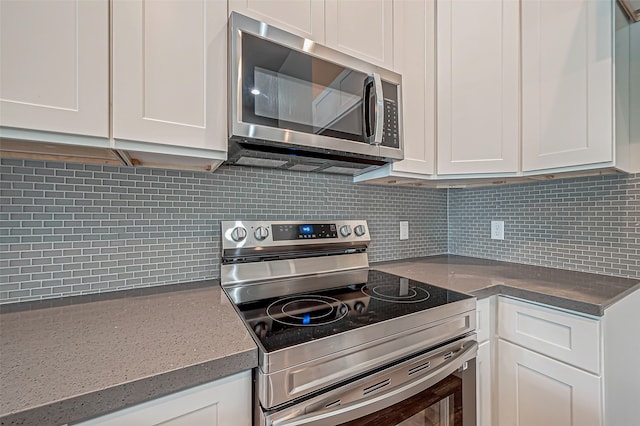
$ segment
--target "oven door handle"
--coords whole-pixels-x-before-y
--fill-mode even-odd
[[[363,417],[396,404],[434,385],[462,367],[470,360],[476,357],[478,347],[477,342],[473,342],[469,347],[459,352],[447,362],[429,374],[394,388],[384,393],[380,393],[346,404],[307,413],[300,416],[273,421],[272,426],[323,425],[330,426],[347,422]]]

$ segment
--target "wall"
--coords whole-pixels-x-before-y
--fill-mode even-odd
[[[630,175],[614,175],[546,181],[538,183],[467,189],[451,189],[448,194],[449,222],[449,253],[588,272],[640,278],[640,174]],[[490,239],[490,220],[505,220],[505,237],[503,241]]]
[[[350,176],[310,174],[256,168],[224,167],[213,173],[206,173],[4,159],[0,162],[0,303],[5,303],[192,281],[219,277],[219,221],[234,219],[330,219],[351,218],[368,220],[372,237],[369,260],[378,261],[447,253],[447,190],[408,188],[352,184]],[[399,238],[399,220],[410,220],[411,241],[400,243]]]

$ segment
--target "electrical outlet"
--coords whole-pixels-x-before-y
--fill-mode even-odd
[[[504,240],[504,221],[491,221],[491,239]]]
[[[407,221],[400,221],[400,240],[408,240],[409,238],[409,222]]]

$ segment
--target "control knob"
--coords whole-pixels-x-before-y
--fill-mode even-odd
[[[239,226],[235,228],[234,228],[231,233],[231,237],[235,242],[239,242],[245,239],[247,235],[247,233],[246,229],[240,226]]]
[[[352,232],[351,227],[350,225],[344,225],[340,227],[340,232],[343,237],[347,237],[352,234],[350,233]]]
[[[357,225],[354,230],[356,236],[363,236],[366,232],[364,225]]]
[[[263,322],[259,322],[253,327],[254,331],[258,337],[263,338],[268,334],[269,328],[267,324]]]
[[[261,241],[267,238],[269,234],[268,228],[260,226],[255,230],[254,235],[256,239],[256,240]]]
[[[347,304],[342,303],[338,309],[338,311],[340,316],[345,316],[349,312],[349,308]]]
[[[355,303],[354,307],[355,311],[361,314],[365,311],[365,304],[359,301]]]

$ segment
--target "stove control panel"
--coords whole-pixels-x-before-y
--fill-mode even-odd
[[[223,249],[234,248],[289,246],[303,244],[320,244],[329,245],[336,243],[352,242],[357,243],[370,243],[370,238],[366,221],[362,220],[330,221],[275,221],[271,222],[259,221],[221,221]]]

